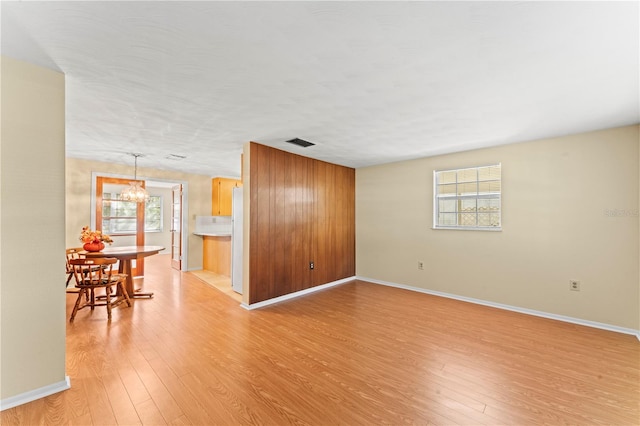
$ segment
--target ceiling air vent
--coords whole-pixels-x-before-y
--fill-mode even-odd
[[[174,154],[170,154],[166,157],[165,157],[166,159],[173,160],[182,160],[187,158],[187,157],[183,155]]]
[[[286,142],[297,145],[304,148],[315,145],[315,144],[304,140],[299,138],[293,138],[295,139],[287,140]]]

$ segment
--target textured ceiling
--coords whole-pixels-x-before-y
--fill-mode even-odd
[[[639,2],[86,2],[1,2],[2,54],[62,71],[66,74],[67,155],[133,165],[132,152],[144,154],[137,165],[214,176],[239,176],[242,145],[249,140],[334,163],[356,167],[637,123],[639,119]],[[318,145],[302,149],[283,142],[296,136]]]

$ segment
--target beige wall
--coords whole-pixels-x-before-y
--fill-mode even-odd
[[[65,125],[64,106],[65,80],[63,74],[5,57],[1,57],[1,137],[0,178],[1,205],[0,216],[0,302],[1,356],[0,397],[4,399],[47,386],[63,383],[65,379],[65,293],[63,287],[66,278],[63,266],[65,197],[64,186]],[[46,271],[46,280],[39,274],[32,274],[36,271]]]
[[[640,329],[639,261],[639,126],[633,126],[589,133],[358,169],[356,181],[356,272],[358,276],[458,295],[633,329]],[[491,164],[502,162],[503,196],[503,230],[499,232],[432,230],[433,170]],[[581,292],[569,291],[569,279],[581,281]],[[417,269],[417,261],[424,261],[424,271]]]
[[[79,245],[78,237],[83,226],[87,225],[94,226],[91,222],[91,199],[92,173],[108,175],[119,175],[132,177],[133,166],[123,165],[71,158],[66,158],[66,246],[71,248]],[[138,179],[157,179],[186,182],[188,186],[188,228],[184,231],[188,233],[188,270],[202,269],[202,237],[192,235],[195,229],[195,215],[211,215],[211,176],[190,174],[148,168],[138,167]],[[171,213],[165,210],[166,215]]]

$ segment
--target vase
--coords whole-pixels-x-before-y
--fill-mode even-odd
[[[91,242],[89,243],[85,243],[83,246],[84,250],[88,252],[98,252],[105,248],[105,244],[102,242]]]

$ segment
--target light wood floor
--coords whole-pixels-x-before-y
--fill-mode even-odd
[[[152,300],[136,300],[131,308],[117,307],[109,325],[104,309],[82,310],[67,330],[67,369],[72,389],[1,413],[1,425],[72,424],[89,425],[178,424],[212,425],[257,424],[344,425],[403,424],[524,425],[528,424],[629,425],[640,424],[640,343],[635,337],[548,320],[362,282],[354,282],[256,311],[246,311],[234,300],[189,274],[170,270],[168,256],[152,256],[147,263],[144,290],[156,292]],[[67,296],[67,311],[71,309],[75,294]]]
[[[240,303],[242,302],[242,295],[234,291],[231,286],[231,278],[223,275],[217,274],[213,272],[206,270],[199,270],[197,271],[192,271],[191,273],[201,280],[210,285],[214,287],[228,296]]]

